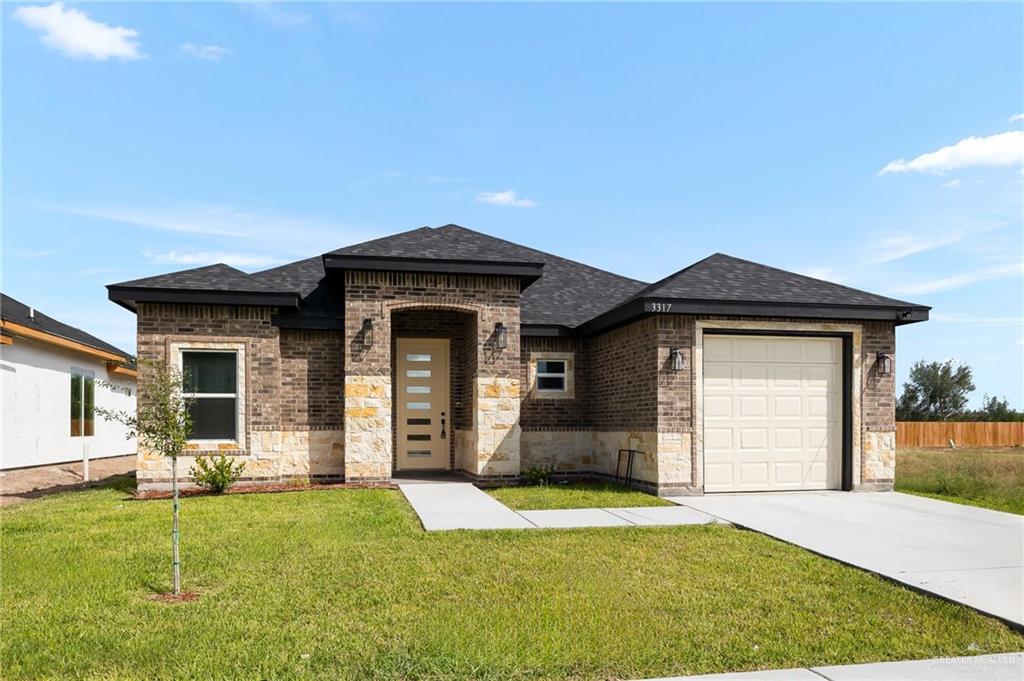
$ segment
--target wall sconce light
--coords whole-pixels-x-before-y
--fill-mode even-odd
[[[364,318],[361,329],[362,345],[363,349],[366,350],[372,346],[373,342],[373,323],[371,318]]]
[[[876,362],[877,372],[879,376],[888,376],[892,374],[892,363],[893,361],[892,356],[882,352],[878,352],[876,358]]]
[[[676,372],[682,371],[684,367],[683,356],[681,351],[677,346],[670,349],[669,358],[669,364],[671,371]]]
[[[497,322],[495,325],[495,347],[499,350],[503,350],[507,348],[508,340],[507,333],[507,329],[502,322]]]

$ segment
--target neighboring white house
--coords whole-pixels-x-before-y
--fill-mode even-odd
[[[131,355],[81,330],[60,322],[0,293],[0,388],[2,415],[2,433],[0,437],[0,470],[131,454],[136,452],[136,441],[127,439],[124,425],[102,419],[95,411],[95,406],[134,412],[136,403],[136,374]]]

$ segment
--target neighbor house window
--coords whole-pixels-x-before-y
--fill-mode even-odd
[[[182,364],[184,383],[183,396],[189,400],[189,410],[192,420],[191,440],[237,440],[237,354],[233,351],[182,351]]]
[[[530,375],[531,383],[531,396],[537,398],[573,398],[573,359],[571,353],[546,353],[532,353],[531,358]]]
[[[70,385],[71,393],[70,432],[73,437],[94,435],[95,389],[95,381],[94,372],[80,369],[72,368]]]

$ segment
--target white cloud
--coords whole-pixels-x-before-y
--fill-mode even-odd
[[[179,53],[188,56],[209,61],[219,61],[225,56],[231,53],[231,50],[217,45],[197,45],[187,42],[179,45]]]
[[[958,243],[970,237],[1000,229],[1006,225],[1002,223],[982,224],[938,234],[902,233],[895,233],[876,235],[870,239],[859,264],[866,266],[878,265],[903,259],[907,257]]]
[[[962,324],[967,324],[985,326],[1020,326],[1024,325],[1024,317],[1017,316],[997,317],[974,317],[962,314],[934,313],[930,315],[929,321],[939,323]]]
[[[240,2],[236,3],[241,10],[276,28],[282,29],[303,27],[310,23],[311,17],[304,13],[282,8],[279,3],[274,3],[267,1],[260,2]]]
[[[284,214],[265,207],[245,208],[227,205],[205,204],[130,206],[111,207],[106,206],[43,205],[39,208],[132,226],[175,233],[227,238],[258,244],[260,249],[271,243],[279,252],[308,257],[309,253],[322,252],[382,235],[381,231],[354,228],[337,222],[316,217]]]
[[[495,192],[482,192],[477,195],[476,199],[478,202],[502,206],[507,206],[525,208],[532,208],[537,206],[536,202],[530,199],[520,198],[515,191],[510,190]]]
[[[894,293],[905,295],[919,295],[957,289],[982,281],[1024,276],[1024,262],[997,265],[983,269],[951,276],[928,280],[907,285],[894,289]]]
[[[952,189],[959,188],[961,181],[958,177],[943,184],[944,187]]]
[[[1003,166],[1024,163],[1024,131],[1009,131],[985,137],[969,137],[935,151],[923,154],[909,161],[898,159],[889,163],[880,171],[879,175],[907,172],[925,172],[937,174],[956,169],[979,166]]]
[[[1022,121],[1024,121],[1024,113],[1021,113],[1010,116],[1008,120],[1011,122]]]
[[[216,263],[223,263],[236,268],[253,267],[265,267],[283,262],[279,257],[265,255],[230,252],[209,251],[187,252],[170,251],[163,253],[155,253],[147,252],[143,254],[153,262],[195,266],[209,265]]]
[[[66,9],[63,2],[55,2],[47,6],[24,6],[16,8],[13,17],[29,27],[43,32],[42,43],[73,58],[103,61],[111,57],[123,60],[133,60],[145,57],[137,40],[138,31],[120,26],[114,27],[90,19],[84,12],[74,9]]]

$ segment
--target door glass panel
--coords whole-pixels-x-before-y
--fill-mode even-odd
[[[433,453],[429,450],[409,450],[406,455],[410,458],[429,458]]]
[[[431,425],[431,419],[427,418],[408,418],[407,421],[407,425],[423,425],[427,426]]]
[[[406,361],[417,362],[427,362],[431,361],[431,354],[406,354]]]
[[[410,434],[407,436],[407,440],[412,441],[431,441],[431,434]]]
[[[408,402],[406,405],[407,409],[412,410],[428,410],[432,407],[430,402]]]
[[[412,378],[427,378],[431,377],[431,370],[406,370],[406,376]]]
[[[406,392],[410,394],[431,394],[431,386],[407,386]]]

